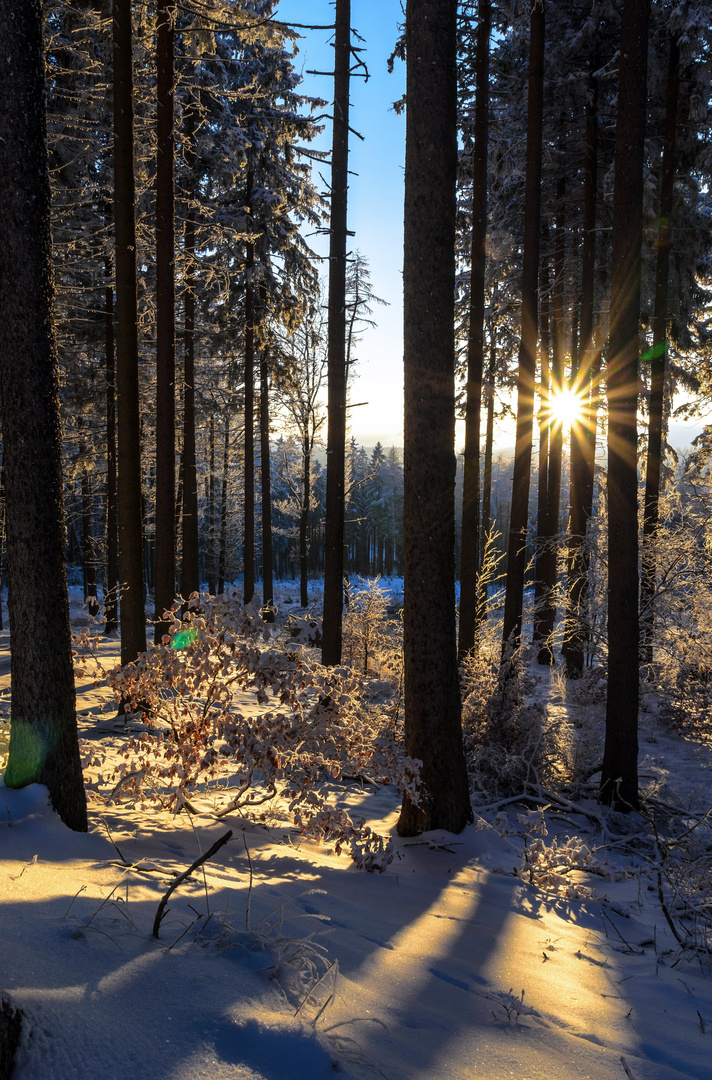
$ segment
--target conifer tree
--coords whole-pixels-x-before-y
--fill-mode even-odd
[[[60,425],[53,309],[54,291],[51,248],[50,189],[47,155],[41,5],[39,0],[13,0],[0,6],[0,199],[4,210],[0,216],[0,399],[3,439],[3,470],[6,500],[10,630],[12,641],[11,732],[5,783],[10,788],[35,783],[46,784],[53,806],[67,826],[81,832],[87,829],[86,803],[77,739],[72,651],[65,567]]]
[[[517,428],[508,551],[506,591],[503,631],[503,658],[520,643],[527,540],[529,488],[532,449],[536,351],[538,331],[538,285],[541,206],[541,191],[545,18],[543,0],[531,0],[530,24],[526,189],[524,209],[524,240],[522,274],[521,326],[517,388]]]
[[[159,642],[168,627],[162,615],[173,605],[176,584],[175,529],[175,240],[174,213],[174,62],[176,9],[171,0],[157,0],[156,15],[157,30],[156,211],[156,556],[155,583],[155,642]]]
[[[330,220],[328,325],[328,423],[327,446],[327,492],[325,534],[325,566],[322,659],[326,665],[340,664],[341,659],[343,592],[346,415],[346,274],[349,96],[351,49],[350,0],[335,0],[334,83]]]
[[[656,562],[654,543],[658,528],[663,432],[665,383],[667,371],[667,331],[670,254],[672,235],[673,195],[678,118],[678,107],[680,76],[680,50],[675,35],[670,35],[665,130],[661,168],[660,198],[652,347],[649,355],[651,380],[644,508],[644,534],[640,597],[643,659],[650,664],[653,658],[653,608],[656,578]]]
[[[626,811],[638,806],[637,756],[639,619],[638,612],[637,409],[643,203],[643,176],[647,86],[647,61],[650,0],[625,0],[621,30],[614,196],[610,331],[607,366],[608,424],[608,563],[609,567],[608,612],[609,647],[605,745],[600,790],[601,801]]]
[[[462,742],[455,619],[454,492],[454,381],[455,189],[457,160],[456,41],[456,0],[409,0],[406,11],[407,93],[404,260],[404,579],[405,744],[409,754],[422,760],[422,795],[418,806],[405,796],[397,828],[401,836],[441,827],[458,833],[472,817]]]
[[[130,0],[113,0],[113,105],[114,127],[114,175],[116,366],[118,496],[121,647],[122,664],[131,663],[146,647],[142,506],[141,501],[141,449],[140,445],[137,300],[137,250],[135,209],[132,8]]]
[[[489,43],[491,27],[491,0],[479,0],[476,61],[476,94],[474,127],[470,304],[468,330],[468,371],[466,387],[465,437],[460,582],[460,614],[458,652],[461,659],[474,647],[477,616],[477,576],[480,559],[480,426],[484,357],[485,258],[487,226],[487,166],[489,67]]]

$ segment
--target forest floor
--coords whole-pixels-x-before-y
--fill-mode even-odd
[[[333,1075],[394,1080],[575,1080],[709,1080],[712,1075],[712,1001],[708,922],[682,919],[670,820],[686,818],[699,840],[692,862],[709,864],[709,830],[694,823],[712,806],[712,749],[669,730],[652,712],[642,713],[640,778],[660,816],[655,844],[646,818],[601,811],[592,795],[541,812],[535,802],[476,809],[476,824],[457,836],[435,832],[410,840],[394,838],[397,857],[382,875],[358,872],[348,858],[298,836],[283,808],[275,807],[271,820],[258,826],[235,815],[217,822],[208,801],[197,800],[198,814],[176,816],[89,797],[90,833],[73,834],[53,815],[44,788],[0,789],[0,986],[27,1017],[13,1080],[319,1080]],[[128,734],[105,687],[85,678],[78,686],[80,736],[85,757],[119,754]],[[560,679],[540,668],[533,673],[532,694],[557,719],[576,728],[583,712],[601,719],[602,705],[570,700]],[[399,800],[393,788],[344,784],[338,796],[350,808],[358,807],[381,832],[394,832]],[[171,882],[230,827],[231,840],[172,894],[158,940],[151,935],[157,907]],[[7,634],[0,639],[0,697],[6,694],[9,666]],[[101,641],[105,659],[118,655],[118,641]],[[700,914],[709,913],[710,895],[698,897]]]

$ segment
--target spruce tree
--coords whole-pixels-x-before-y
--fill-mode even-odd
[[[10,630],[12,642],[11,731],[5,783],[10,788],[35,783],[46,784],[54,808],[70,829],[87,830],[86,802],[77,738],[72,650],[64,556],[64,532],[57,363],[53,313],[54,289],[51,246],[50,188],[47,158],[42,14],[40,0],[12,0],[0,5],[0,197],[3,209],[0,219],[0,406],[2,414],[3,460],[6,508]]]
[[[407,91],[404,263],[404,589],[405,741],[408,754],[421,760],[421,797],[418,805],[405,796],[398,825],[402,836],[440,827],[458,833],[472,817],[462,742],[455,617],[454,492],[454,378],[455,190],[457,159],[456,42],[456,0],[409,0],[406,11]]]
[[[505,660],[520,643],[528,525],[528,504],[532,448],[536,353],[538,330],[538,287],[540,231],[545,24],[543,0],[531,0],[530,24],[526,187],[524,209],[524,242],[522,272],[521,325],[517,387],[517,427],[508,550],[507,572],[502,651]]]
[[[132,8],[130,0],[113,0],[113,104],[114,126],[114,175],[116,366],[118,499],[121,654],[122,664],[131,663],[146,647],[145,606],[139,405],[137,262],[134,162],[134,108],[133,85]]]
[[[639,654],[638,580],[637,432],[638,375],[643,204],[643,177],[647,91],[647,61],[650,0],[625,0],[621,30],[614,194],[610,329],[607,365],[608,427],[608,577],[608,679],[605,744],[600,789],[601,801],[627,811],[638,806],[638,664]]]
[[[349,96],[351,52],[350,0],[336,0],[334,47],[335,54],[330,219],[328,324],[328,423],[327,446],[327,492],[325,534],[325,563],[322,662],[328,665],[339,664],[341,660],[343,591],[346,416],[346,274]]]

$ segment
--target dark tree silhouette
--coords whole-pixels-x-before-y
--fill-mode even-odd
[[[168,628],[162,614],[171,607],[175,598],[176,561],[175,556],[175,270],[174,207],[174,29],[175,9],[171,0],[157,0],[157,46],[156,50],[157,86],[156,226],[156,398],[155,617],[154,637],[157,644]]]
[[[0,7],[0,246],[0,392],[6,508],[10,630],[12,643],[11,732],[5,783],[10,788],[35,783],[46,784],[53,806],[66,824],[79,832],[87,829],[86,803],[77,739],[73,666],[64,552],[65,534],[63,510],[57,360],[53,315],[54,292],[50,222],[50,189],[47,156],[41,0],[6,0]]]
[[[460,583],[460,616],[458,650],[461,659],[474,647],[478,604],[477,583],[480,555],[480,425],[484,356],[485,253],[487,223],[486,193],[487,187],[488,97],[489,89],[489,42],[491,26],[491,0],[479,0],[476,54],[476,89],[473,169],[470,299],[468,341],[468,370],[466,392],[465,434]]]
[[[563,437],[563,425],[555,420],[550,413],[543,418],[548,427],[547,463],[544,512],[540,516],[542,531],[538,530],[536,572],[537,611],[535,615],[534,640],[538,647],[538,664],[549,665],[554,662],[552,642],[556,613],[554,595],[556,585],[562,463]],[[562,171],[557,182],[557,198],[553,260],[553,284],[551,300],[551,334],[552,352],[549,394],[554,397],[563,390],[565,341],[564,289],[566,224],[565,218],[566,176]],[[563,154],[567,133],[564,129],[560,134],[560,148]]]
[[[666,123],[663,147],[653,329],[653,344],[650,357],[651,384],[644,512],[644,532],[640,600],[643,655],[646,662],[651,662],[653,657],[652,647],[654,612],[653,606],[656,580],[656,562],[654,544],[658,528],[662,449],[665,379],[666,375],[669,272],[672,229],[673,197],[680,75],[680,49],[675,37],[671,37],[670,44],[667,89]]]
[[[532,0],[530,23],[527,153],[524,220],[524,243],[522,277],[522,304],[518,383],[517,426],[511,510],[503,633],[503,658],[507,655],[508,649],[519,644],[521,632],[528,517],[528,505],[531,463],[537,337],[538,333],[538,287],[541,197],[544,47],[545,41],[545,18],[543,0]]]
[[[118,627],[118,597],[119,575],[118,550],[117,481],[116,414],[116,376],[113,310],[114,305],[113,286],[110,262],[107,258],[105,269],[105,347],[106,369],[106,444],[107,448],[106,517],[107,524],[106,583],[104,602],[105,634],[113,633]]]
[[[252,601],[255,591],[255,547],[254,444],[254,385],[255,363],[255,304],[254,283],[255,261],[254,240],[248,240],[246,247],[246,260],[244,352],[244,528],[243,551],[243,598],[245,605]],[[248,170],[245,206],[251,222],[253,177]]]
[[[423,761],[421,802],[416,806],[406,795],[397,827],[402,836],[440,827],[458,833],[472,817],[462,742],[455,617],[454,492],[454,278],[456,143],[456,0],[409,0],[406,13],[407,89],[404,268],[404,578],[405,743],[409,754]]]
[[[581,401],[581,420],[571,426],[570,500],[571,508],[568,556],[568,579],[566,629],[563,649],[568,676],[581,676],[584,664],[584,620],[588,603],[588,562],[585,545],[586,530],[593,508],[594,474],[598,397],[597,380],[599,361],[594,334],[594,297],[596,250],[596,206],[598,162],[598,81],[595,76],[599,59],[595,52],[589,62],[588,93],[585,108],[585,147],[583,167],[583,229],[581,263],[581,294],[579,336],[579,366],[572,374],[572,381]]]
[[[188,176],[186,197],[188,204],[186,216],[183,247],[185,264],[183,303],[184,321],[183,344],[183,438],[181,463],[183,479],[180,592],[185,601],[200,588],[199,562],[198,498],[195,427],[195,257],[196,221],[194,193],[195,179],[195,137],[197,122],[197,110],[195,100],[191,98],[185,112],[184,153]]]
[[[120,599],[121,661],[124,665],[133,661],[146,647],[141,479],[139,404],[134,145],[131,0],[113,0],[113,65],[115,273],[117,440]]]
[[[347,385],[346,360],[346,273],[349,95],[351,53],[350,0],[336,0],[334,48],[335,53],[330,220],[328,323],[328,409],[324,595],[322,661],[332,666],[341,662],[342,636],[344,542],[345,456]]]
[[[607,374],[608,413],[608,563],[609,567],[608,610],[609,647],[605,745],[600,790],[601,801],[624,810],[638,806],[637,739],[639,679],[637,468],[637,416],[644,147],[646,113],[647,55],[650,0],[625,0],[621,31],[614,191],[610,327]]]

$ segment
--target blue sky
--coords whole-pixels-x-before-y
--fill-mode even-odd
[[[405,143],[405,116],[396,116],[391,104],[402,96],[405,86],[405,65],[397,60],[393,74],[388,74],[387,61],[393,49],[403,17],[400,0],[351,0],[352,26],[362,36],[363,56],[369,71],[369,79],[352,79],[350,125],[364,136],[364,142],[351,135],[348,226],[355,234],[350,243],[368,259],[374,292],[391,306],[374,308],[378,326],[365,332],[357,351],[359,361],[352,389],[352,401],[369,403],[353,410],[351,432],[363,444],[402,445],[403,380],[402,373],[402,294],[403,174]],[[302,92],[331,100],[331,77],[308,75],[307,70],[333,71],[333,53],[330,30],[301,30],[296,67],[303,75]],[[322,25],[333,23],[334,7],[330,0],[280,0],[277,17],[286,21]],[[703,425],[699,421],[693,424],[671,423],[670,440],[678,448],[687,445]],[[495,443],[501,450],[515,443],[512,422],[495,431]],[[309,238],[318,254],[327,254],[326,237]],[[331,125],[327,120],[319,148],[330,149]],[[464,425],[458,421],[457,446],[462,446]]]
[[[388,302],[390,306],[373,308],[379,326],[366,332],[357,350],[359,362],[352,390],[352,401],[369,403],[352,411],[352,430],[357,440],[372,445],[379,437],[384,444],[402,445],[402,309],[403,176],[405,133],[405,116],[397,116],[391,106],[405,91],[405,67],[397,61],[393,75],[387,72],[387,61],[395,43],[402,16],[400,0],[352,0],[352,26],[363,37],[364,57],[369,73],[368,83],[362,78],[352,79],[350,126],[365,136],[363,142],[352,135],[350,141],[350,170],[348,226],[355,234],[350,243],[368,259],[374,293]],[[329,45],[330,31],[302,31],[296,68],[304,73],[303,92],[328,99],[333,95],[329,77],[308,75],[307,70],[333,71],[333,48]],[[332,24],[334,9],[329,0],[281,0],[276,16],[287,21],[314,24]],[[319,255],[326,252],[325,238],[310,238]],[[325,149],[330,147],[331,133],[328,121],[322,138]]]

